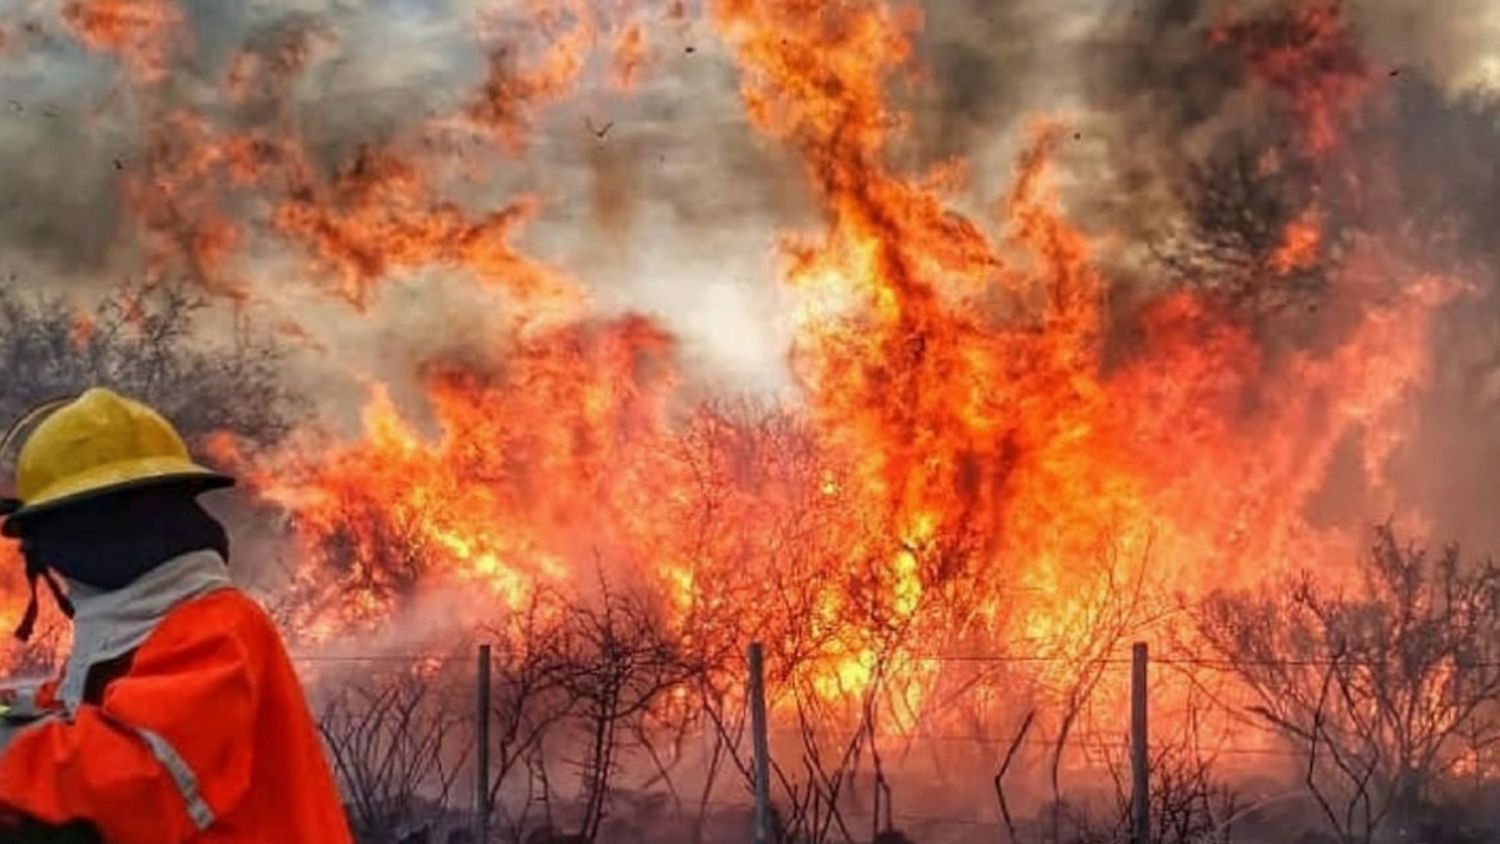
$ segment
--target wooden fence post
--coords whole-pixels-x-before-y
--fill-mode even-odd
[[[749,673],[749,704],[751,712],[755,809],[753,839],[754,844],[771,844],[772,838],[770,803],[770,780],[768,738],[768,723],[765,700],[764,677],[764,649],[760,642],[752,642],[748,651]]]
[[[1136,643],[1133,648],[1131,694],[1131,736],[1132,790],[1131,812],[1132,828],[1132,844],[1150,844],[1149,758],[1148,741],[1148,646],[1144,643]]]
[[[478,649],[477,678],[476,765],[476,813],[478,844],[490,844],[490,822],[491,818],[489,768],[491,701],[491,644],[481,644]]]

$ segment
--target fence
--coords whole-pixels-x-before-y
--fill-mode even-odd
[[[566,799],[590,804],[584,841],[600,835],[612,798],[609,787],[632,791],[662,788],[683,809],[685,804],[662,759],[643,765],[645,787],[624,789],[608,771],[590,771],[589,766],[621,767],[623,754],[611,748],[603,761],[565,757],[562,763],[545,758],[547,731],[564,725],[544,718],[520,724],[497,716],[497,708],[517,705],[515,679],[500,671],[502,694],[496,695],[491,671],[495,657],[490,645],[480,645],[476,654],[299,655],[297,659],[312,671],[338,674],[319,697],[320,723],[358,828],[411,821],[422,812],[397,806],[403,799],[445,819],[428,827],[481,841],[521,840],[531,802]],[[1144,644],[1135,645],[1129,658],[1109,656],[1085,662],[1129,679],[1128,711],[1112,725],[1071,723],[1062,731],[1045,732],[1031,722],[1005,732],[934,727],[924,724],[878,737],[871,726],[863,753],[895,752],[910,757],[916,745],[967,747],[991,754],[998,769],[992,784],[998,794],[1027,750],[1060,756],[1065,748],[1098,760],[1127,760],[1128,838],[1135,844],[1153,842],[1153,798],[1153,766],[1178,746],[1169,741],[1151,742],[1152,666],[1194,679],[1203,672],[1236,672],[1252,666],[1319,669],[1359,663],[1339,660],[1234,661],[1170,654],[1151,659]],[[747,655],[745,718],[751,727],[747,754],[737,733],[731,747],[715,746],[713,752],[747,758],[741,790],[730,775],[719,788],[705,788],[696,803],[699,814],[711,811],[740,819],[740,838],[760,843],[777,840],[791,790],[807,788],[808,804],[792,810],[819,814],[819,822],[835,830],[821,840],[862,839],[863,834],[827,818],[858,784],[874,793],[872,837],[899,825],[974,831],[973,839],[994,840],[997,833],[1019,837],[1003,794],[989,817],[910,807],[892,809],[892,788],[877,759],[874,785],[859,780],[862,773],[839,769],[843,788],[808,784],[820,775],[812,766],[792,777],[777,751],[807,739],[807,727],[778,724],[766,701],[777,696],[767,684],[763,651],[754,644]],[[1244,746],[1218,741],[1208,750],[1211,756],[1290,764],[1307,762],[1309,749],[1273,743],[1270,733],[1257,733],[1266,740]],[[915,659],[955,666],[983,667],[1050,663],[1053,658],[1021,654],[926,654]],[[561,763],[580,774],[581,785],[569,796],[558,786],[555,768]],[[517,776],[527,779],[521,811],[502,805]],[[536,824],[545,828],[557,822],[550,807]],[[621,735],[609,741],[644,741],[644,737]],[[834,805],[809,806],[829,797]],[[351,693],[343,684],[369,689]],[[694,835],[704,841],[703,821]],[[1459,668],[1495,668],[1489,663]],[[626,730],[625,721],[607,726]],[[958,831],[950,839],[968,840]]]

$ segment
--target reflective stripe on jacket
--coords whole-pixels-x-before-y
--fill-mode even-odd
[[[110,844],[226,844],[235,843],[346,844],[350,839],[341,805],[301,688],[275,628],[259,606],[237,590],[227,587],[188,601],[170,609],[129,658],[128,666],[103,689],[101,698],[23,729],[0,757],[0,803],[50,824],[82,819],[92,821]]]

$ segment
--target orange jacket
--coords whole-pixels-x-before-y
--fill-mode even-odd
[[[23,730],[0,756],[0,804],[48,823],[90,820],[110,844],[231,844],[349,844],[350,838],[342,808],[298,680],[273,625],[257,605],[235,589],[220,589],[172,608],[103,690],[90,693],[99,700],[81,704],[71,719],[57,715]]]

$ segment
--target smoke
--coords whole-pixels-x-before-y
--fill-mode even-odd
[[[1494,4],[1478,0],[1460,0],[1444,4],[1440,15],[1419,5],[1388,0],[1378,2],[1362,1],[1353,4],[1352,9],[1370,53],[1387,58],[1393,68],[1410,69],[1434,81],[1445,94],[1452,95],[1478,90],[1493,89],[1500,80],[1500,54],[1494,49],[1500,34],[1500,12]]]
[[[124,145],[116,127],[91,115],[111,75],[108,69],[83,61],[79,51],[56,31],[55,21],[0,14],[0,28],[7,33],[0,54],[0,87],[7,93],[0,115],[0,179],[6,187],[0,205],[0,248],[8,271],[47,272],[65,277],[102,270],[119,244],[117,238],[122,222],[112,190],[117,160],[122,167],[130,148]]]
[[[1268,347],[1331,348],[1354,317],[1430,274],[1448,278],[1465,289],[1455,303],[1435,314],[1430,383],[1408,398],[1414,422],[1384,477],[1397,497],[1383,499],[1359,483],[1359,435],[1345,443],[1314,506],[1317,520],[1344,523],[1388,518],[1399,512],[1423,513],[1430,534],[1484,549],[1500,543],[1487,511],[1495,489],[1484,468],[1500,457],[1495,386],[1500,365],[1494,353],[1495,283],[1500,266],[1492,235],[1500,189],[1494,152],[1500,133],[1493,43],[1498,16],[1492,4],[1460,3],[1436,12],[1404,3],[1357,0],[1347,3],[1220,3],[1203,0],[1153,0],[1118,5],[1094,33],[1098,46],[1085,77],[1091,131],[1107,136],[1106,153],[1091,161],[1099,187],[1073,193],[1080,215],[1101,231],[1124,232],[1115,271],[1149,293],[1165,283],[1191,285],[1219,293],[1244,308]],[[1305,69],[1324,79],[1323,101],[1299,101],[1247,73],[1246,56],[1213,36],[1236,28],[1248,50],[1268,51],[1318,42],[1319,63]],[[1345,151],[1324,159],[1297,151],[1306,109],[1335,103],[1344,80],[1369,79],[1374,91],[1358,111],[1350,111]],[[1315,262],[1290,278],[1269,281],[1265,267],[1245,257],[1275,249],[1287,229],[1311,208],[1322,222],[1324,239]],[[1351,260],[1377,241],[1392,249],[1355,283]],[[1341,35],[1307,22],[1317,13],[1338,21]],[[1246,22],[1291,21],[1300,13],[1305,26]],[[1268,175],[1258,167],[1274,159],[1280,169]]]
[[[707,393],[776,393],[789,388],[790,303],[778,284],[781,233],[823,227],[801,159],[751,130],[733,61],[705,21],[655,4],[598,3],[585,58],[547,63],[579,28],[574,15],[544,21],[477,0],[191,0],[169,41],[143,23],[112,50],[90,49],[58,0],[0,10],[0,185],[0,272],[16,284],[95,295],[110,284],[159,272],[153,250],[168,249],[170,269],[226,290],[218,329],[242,319],[298,349],[288,376],[329,420],[352,428],[372,381],[386,385],[403,413],[425,405],[420,377],[435,363],[501,370],[515,321],[536,306],[443,250],[418,248],[425,223],[501,239],[473,222],[505,208],[506,269],[576,280],[592,318],[644,311],[672,331],[690,389]],[[1193,0],[936,0],[926,3],[915,59],[895,83],[913,129],[893,152],[901,169],[964,161],[969,168],[953,202],[976,221],[989,221],[1036,115],[1063,121],[1060,172],[1070,215],[1087,225],[1110,283],[1112,364],[1124,367],[1141,344],[1132,322],[1143,299],[1189,286],[1251,327],[1272,360],[1335,347],[1362,315],[1432,274],[1460,279],[1469,287],[1438,319],[1430,386],[1411,396],[1412,436],[1392,445],[1391,498],[1370,487],[1363,430],[1337,444],[1328,479],[1310,505],[1314,522],[1348,525],[1410,507],[1427,516],[1432,534],[1487,548],[1500,544],[1488,507],[1500,490],[1490,468],[1500,457],[1500,356],[1492,294],[1500,206],[1494,42],[1500,14],[1479,0],[1415,12],[1400,2],[1350,2],[1347,34],[1320,45],[1318,70],[1338,84],[1369,77],[1382,88],[1376,107],[1356,111],[1343,155],[1298,145],[1315,108],[1249,78],[1242,42],[1262,49],[1292,29],[1252,25],[1226,47],[1213,32],[1286,12],[1290,3]],[[278,206],[308,194],[340,199],[311,229],[338,247],[338,223],[369,221],[390,245],[388,260],[339,266],[276,221]],[[465,596],[439,589],[414,595],[400,622],[358,646],[397,651],[467,625]],[[1267,276],[1265,263],[1304,217],[1322,225],[1313,257],[1284,276]],[[359,192],[374,163],[409,165],[378,188],[417,188],[415,200]],[[257,525],[248,556],[275,555],[282,525]],[[159,59],[169,66],[166,81],[142,81]],[[1354,258],[1363,261],[1361,287],[1346,277]],[[1182,345],[1214,341],[1184,327]],[[139,14],[163,3],[118,0]],[[1285,418],[1332,428],[1312,412]],[[1385,262],[1370,244],[1402,247]],[[1057,470],[1064,495],[1076,478]]]
[[[1495,53],[1484,35],[1500,22],[1500,15],[1486,3],[1459,3],[1439,15],[1387,0],[1234,3],[1209,0],[1133,0],[1115,5],[1092,32],[1082,80],[1092,130],[1107,137],[1108,153],[1098,161],[1098,188],[1079,192],[1080,205],[1103,226],[1125,226],[1135,244],[1160,240],[1162,224],[1183,213],[1182,202],[1201,188],[1190,180],[1234,152],[1294,142],[1295,104],[1265,90],[1247,69],[1247,50],[1305,49],[1312,38],[1326,38],[1318,67],[1310,65],[1304,73],[1369,77],[1381,84],[1394,79],[1390,113],[1363,116],[1352,143],[1368,150],[1370,142],[1397,137],[1411,155],[1408,133],[1430,133],[1448,141],[1459,123],[1470,122],[1469,133],[1484,131],[1475,119],[1476,106],[1493,97]],[[1438,163],[1442,142],[1429,145],[1429,160],[1394,162],[1402,177],[1438,176],[1464,170],[1474,157]],[[1340,34],[1310,32],[1314,16],[1339,21]],[[1242,41],[1240,50],[1223,39]],[[1294,30],[1300,14],[1304,31]]]
[[[89,49],[61,0],[36,0],[0,12],[0,81],[8,95],[0,112],[0,269],[17,284],[92,292],[147,271],[148,250],[138,215],[126,207],[131,177],[155,180],[151,126],[173,110],[195,109],[226,131],[295,138],[317,180],[327,180],[368,148],[397,149],[430,172],[444,199],[473,212],[532,197],[536,214],[518,230],[516,248],[584,285],[596,314],[644,310],[680,336],[688,376],[710,391],[776,392],[789,387],[787,301],[776,283],[778,232],[817,227],[799,164],[747,127],[735,69],[697,8],[680,15],[652,4],[589,4],[599,15],[591,56],[554,97],[543,90],[514,113],[519,144],[470,139],[433,142],[430,129],[473,103],[502,44],[523,64],[554,36],[522,13],[499,14],[478,0],[267,0],[238,4],[182,2],[181,35],[159,43],[148,26],[129,44],[169,63],[168,84],[140,84],[119,51]],[[1210,29],[1289,8],[1288,3],[1141,0],[1119,3],[969,0],[926,4],[911,77],[899,86],[914,129],[901,153],[917,166],[950,159],[968,162],[971,176],[956,200],[961,209],[984,213],[1005,184],[1025,125],[1037,113],[1060,117],[1072,127],[1061,170],[1071,211],[1099,235],[1121,301],[1173,284],[1204,283],[1158,261],[1174,238],[1204,241],[1203,183],[1239,148],[1275,143],[1291,126],[1247,81],[1241,59],[1210,40]],[[1434,264],[1493,266],[1495,113],[1488,99],[1499,59],[1492,48],[1500,14],[1482,0],[1463,0],[1435,13],[1402,3],[1362,0],[1346,5],[1358,52],[1377,79],[1394,73],[1392,109],[1364,131],[1393,147],[1404,203],[1379,221],[1331,208],[1334,224],[1390,229],[1399,217],[1452,220],[1422,247]],[[415,404],[414,376],[424,360],[467,358],[494,345],[495,323],[516,313],[516,302],[445,267],[395,267],[380,281],[363,320],[307,282],[315,273],[304,247],[266,225],[266,208],[288,189],[275,181],[236,192],[219,210],[243,232],[226,274],[249,285],[251,297],[226,306],[300,348],[293,377],[332,418],[348,422],[370,378],[392,384],[397,397]],[[1441,392],[1407,461],[1419,465],[1494,438],[1474,436],[1490,417],[1496,366],[1483,340],[1486,309],[1455,313],[1437,365]],[[1294,170],[1264,195],[1263,241],[1309,199]],[[629,56],[630,87],[621,91],[612,24],[637,23],[642,37]],[[1326,292],[1322,279],[1310,270],[1292,300],[1301,306]],[[1428,472],[1411,469],[1414,489],[1443,487]],[[1327,325],[1317,321],[1282,329],[1297,337]]]
[[[465,171],[448,180],[448,199],[475,209],[534,193],[542,209],[519,246],[583,280],[606,309],[657,311],[687,339],[688,355],[723,379],[771,389],[782,383],[782,337],[775,324],[768,247],[781,215],[798,207],[790,179],[750,178],[753,172],[776,169],[745,131],[732,74],[712,54],[715,42],[699,27],[668,22],[652,29],[642,87],[632,96],[613,91],[602,69],[589,66],[568,104],[528,110],[524,153],[508,156],[473,147],[433,153],[415,150],[428,123],[460,110],[484,82],[487,54],[508,41],[534,48],[537,35],[522,20],[490,19],[485,3],[455,2],[183,3],[181,34],[128,28],[118,55],[87,50],[61,2],[34,3],[0,14],[0,79],[9,97],[0,116],[0,177],[8,188],[0,212],[0,265],[25,286],[77,289],[84,296],[146,272],[141,215],[127,208],[133,176],[149,186],[186,175],[155,166],[162,139],[151,133],[164,116],[189,108],[231,131],[294,138],[319,174],[333,174],[365,147],[393,146],[438,171]],[[408,379],[413,362],[492,342],[485,315],[503,314],[508,304],[438,272],[392,273],[368,320],[349,320],[347,310],[319,301],[302,250],[264,228],[263,209],[280,187],[270,184],[219,207],[217,196],[178,203],[164,222],[180,241],[193,240],[205,215],[178,211],[223,212],[245,245],[229,272],[252,284],[254,322],[307,340],[302,380],[327,386],[329,377]],[[168,65],[168,83],[144,86],[124,71],[131,49],[162,56]],[[183,158],[208,138],[169,139]],[[123,6],[125,20],[161,5]],[[756,190],[727,190],[729,184],[756,184]],[[333,389],[340,400],[357,389]]]

